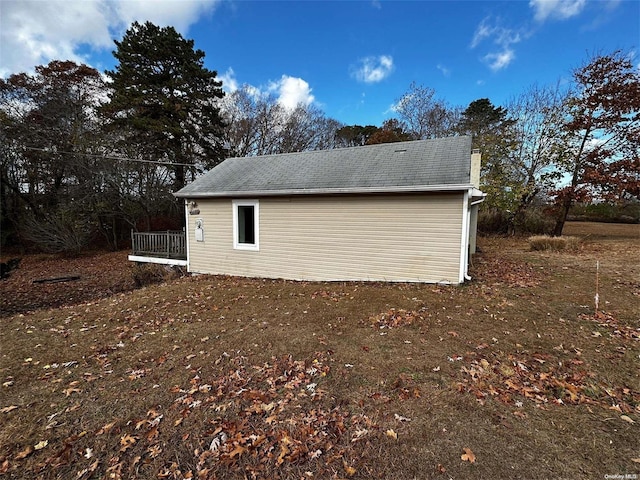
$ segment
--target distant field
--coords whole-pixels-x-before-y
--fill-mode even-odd
[[[25,479],[156,478],[185,479],[465,478],[492,479],[603,478],[607,475],[640,474],[640,225],[567,223],[565,233],[583,238],[577,253],[531,252],[525,238],[479,238],[480,253],[473,258],[472,281],[462,286],[338,282],[325,283],[204,276],[178,278],[136,289],[126,252],[95,254],[71,260],[42,255],[23,258],[20,268],[0,285],[0,476]],[[70,282],[33,284],[33,280],[65,275],[81,277]],[[599,294],[599,311],[595,311],[595,293]]]
[[[589,236],[605,238],[612,240],[618,238],[623,238],[634,239],[640,243],[640,224],[625,224],[607,223],[585,222],[569,222],[565,224],[564,235],[570,235]]]

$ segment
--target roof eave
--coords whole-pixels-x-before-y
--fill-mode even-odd
[[[173,195],[178,198],[224,198],[282,196],[313,195],[335,195],[358,194],[388,194],[411,193],[446,192],[463,191],[467,191],[474,186],[470,184],[443,184],[439,185],[408,186],[376,187],[336,188],[300,189],[265,190],[247,191],[224,191],[202,192],[175,192]]]

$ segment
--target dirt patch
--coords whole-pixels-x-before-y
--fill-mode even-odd
[[[100,252],[69,259],[56,255],[31,255],[23,256],[18,267],[10,272],[8,277],[0,281],[0,316],[46,308],[52,308],[110,296],[117,293],[131,290],[135,287],[132,276],[132,263],[127,261],[127,252]],[[68,276],[67,281],[45,281],[53,279],[61,279]]]

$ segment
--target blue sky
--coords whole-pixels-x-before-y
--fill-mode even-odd
[[[132,20],[174,26],[206,53],[205,66],[217,71],[227,90],[245,84],[277,95],[284,104],[315,103],[329,116],[347,124],[379,124],[393,115],[392,104],[414,83],[435,89],[437,98],[465,107],[477,98],[488,98],[498,106],[534,84],[544,85],[568,81],[572,69],[581,65],[593,54],[622,49],[634,55],[634,64],[640,65],[640,0],[430,1],[285,1],[148,0],[132,1],[102,0],[0,0],[0,77],[21,71],[31,71],[35,65],[47,63],[50,59],[70,59],[84,62],[101,70],[113,67],[113,39],[119,39]]]

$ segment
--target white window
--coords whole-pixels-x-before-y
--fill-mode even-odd
[[[241,249],[259,251],[259,200],[232,200],[233,214],[233,245],[234,249]]]

